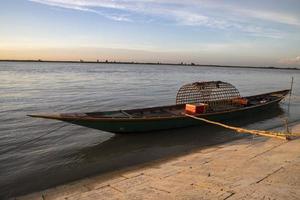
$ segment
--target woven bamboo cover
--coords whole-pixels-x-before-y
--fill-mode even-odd
[[[232,85],[228,83],[220,81],[211,81],[207,82],[197,82],[185,85],[180,88],[177,94],[176,100],[176,104],[198,103],[217,104],[230,104],[230,100],[234,98],[239,98],[240,94],[238,90]]]

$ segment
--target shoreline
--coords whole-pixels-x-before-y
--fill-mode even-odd
[[[189,151],[185,154],[158,160],[101,175],[97,175],[68,183],[56,187],[15,198],[16,199],[109,199],[130,199],[134,198],[159,199],[180,199],[184,198],[209,199],[231,199],[255,198],[260,197],[286,199],[296,199],[300,194],[300,174],[295,173],[300,169],[300,157],[298,156],[300,151],[300,139],[298,138],[287,142],[283,140],[260,137],[248,137]],[[290,127],[295,132],[300,132],[300,125],[299,123]]]
[[[56,60],[58,61],[50,60],[11,60],[7,59],[9,60],[0,60],[0,62],[22,62],[43,63],[77,63],[96,64],[123,64],[142,65],[159,65],[184,66],[203,67],[210,67],[229,68],[237,68],[256,69],[264,69],[283,70],[300,70],[300,68],[294,67],[275,67],[271,66],[265,67],[243,66],[220,65],[208,64],[208,65],[192,63],[166,63],[156,62],[158,63],[152,62],[132,62],[112,61],[87,61],[79,60],[81,61],[65,60],[67,61],[61,60]]]
[[[75,184],[80,183],[83,181],[88,180],[95,177],[101,177],[102,182],[103,181],[107,181],[111,179],[111,177],[117,176],[120,174],[133,171],[136,170],[154,166],[157,165],[167,162],[169,162],[179,157],[188,155],[193,153],[211,148],[218,147],[216,146],[229,143],[242,139],[253,136],[249,136],[245,135],[243,136],[235,137],[231,137],[221,141],[216,142],[212,144],[207,144],[203,146],[197,147],[191,148],[193,149],[184,150],[179,152],[173,153],[170,155],[152,160],[152,159],[148,161],[133,165],[131,165],[116,169],[105,172],[95,173],[84,177],[78,178],[65,182],[59,183],[43,189],[38,189],[29,191],[24,193],[25,192],[11,196],[7,197],[7,198],[16,200],[20,197],[24,197],[29,195],[38,193],[42,191],[47,191],[52,188],[62,187],[66,185],[71,185]],[[237,134],[235,135],[239,135],[241,134]],[[1,195],[0,198],[1,200]]]

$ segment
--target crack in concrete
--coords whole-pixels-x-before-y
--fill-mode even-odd
[[[120,176],[126,179],[129,179],[137,177],[144,175],[143,171],[142,173],[129,177],[122,175]]]
[[[235,192],[229,192],[230,194],[228,196],[223,199],[224,200],[228,199],[234,195],[235,195]]]
[[[256,180],[256,184],[261,182],[262,181],[266,179],[272,175],[276,173],[285,167],[281,167],[279,168],[266,176],[261,179],[257,181]]]
[[[110,185],[107,186],[118,192],[122,193],[124,192],[120,190],[115,187],[114,187]]]
[[[93,189],[97,190],[102,189],[106,187],[109,187],[111,185],[109,184],[105,184],[107,185],[103,185],[99,187],[96,187]]]
[[[256,155],[250,158],[249,160],[253,159],[266,153],[282,145],[286,143],[287,142],[282,142],[284,143],[280,143],[279,145],[276,145],[271,148]]]
[[[151,186],[149,187],[155,190],[161,191],[169,194],[170,193],[172,192],[165,190],[161,189]]]
[[[176,175],[181,173],[185,171],[183,170],[181,171],[177,171],[174,173],[172,173],[166,176],[162,177],[163,179]]]

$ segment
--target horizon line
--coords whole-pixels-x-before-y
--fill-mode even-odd
[[[192,62],[188,63],[184,62],[177,63],[157,62],[148,62],[128,61],[111,61],[107,60],[103,61],[97,60],[96,61],[86,60],[81,59],[77,60],[52,60],[32,59],[0,59],[0,62],[39,62],[60,63],[78,63],[97,64],[95,63],[102,64],[133,64],[154,65],[166,65],[187,66],[198,66],[214,67],[235,68],[242,68],[263,69],[274,69],[295,70],[300,70],[300,68],[296,67],[284,67],[264,66],[260,66],[254,67],[256,66],[242,65],[227,65],[207,64],[201,64]]]

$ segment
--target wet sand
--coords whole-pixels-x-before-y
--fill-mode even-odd
[[[104,175],[94,176],[46,190],[19,197],[16,199],[299,199],[300,195],[300,138],[289,141],[259,137],[254,138],[245,138],[195,151],[188,154],[166,160],[161,160],[150,164],[146,164]],[[291,127],[293,132],[300,133],[300,124]]]

